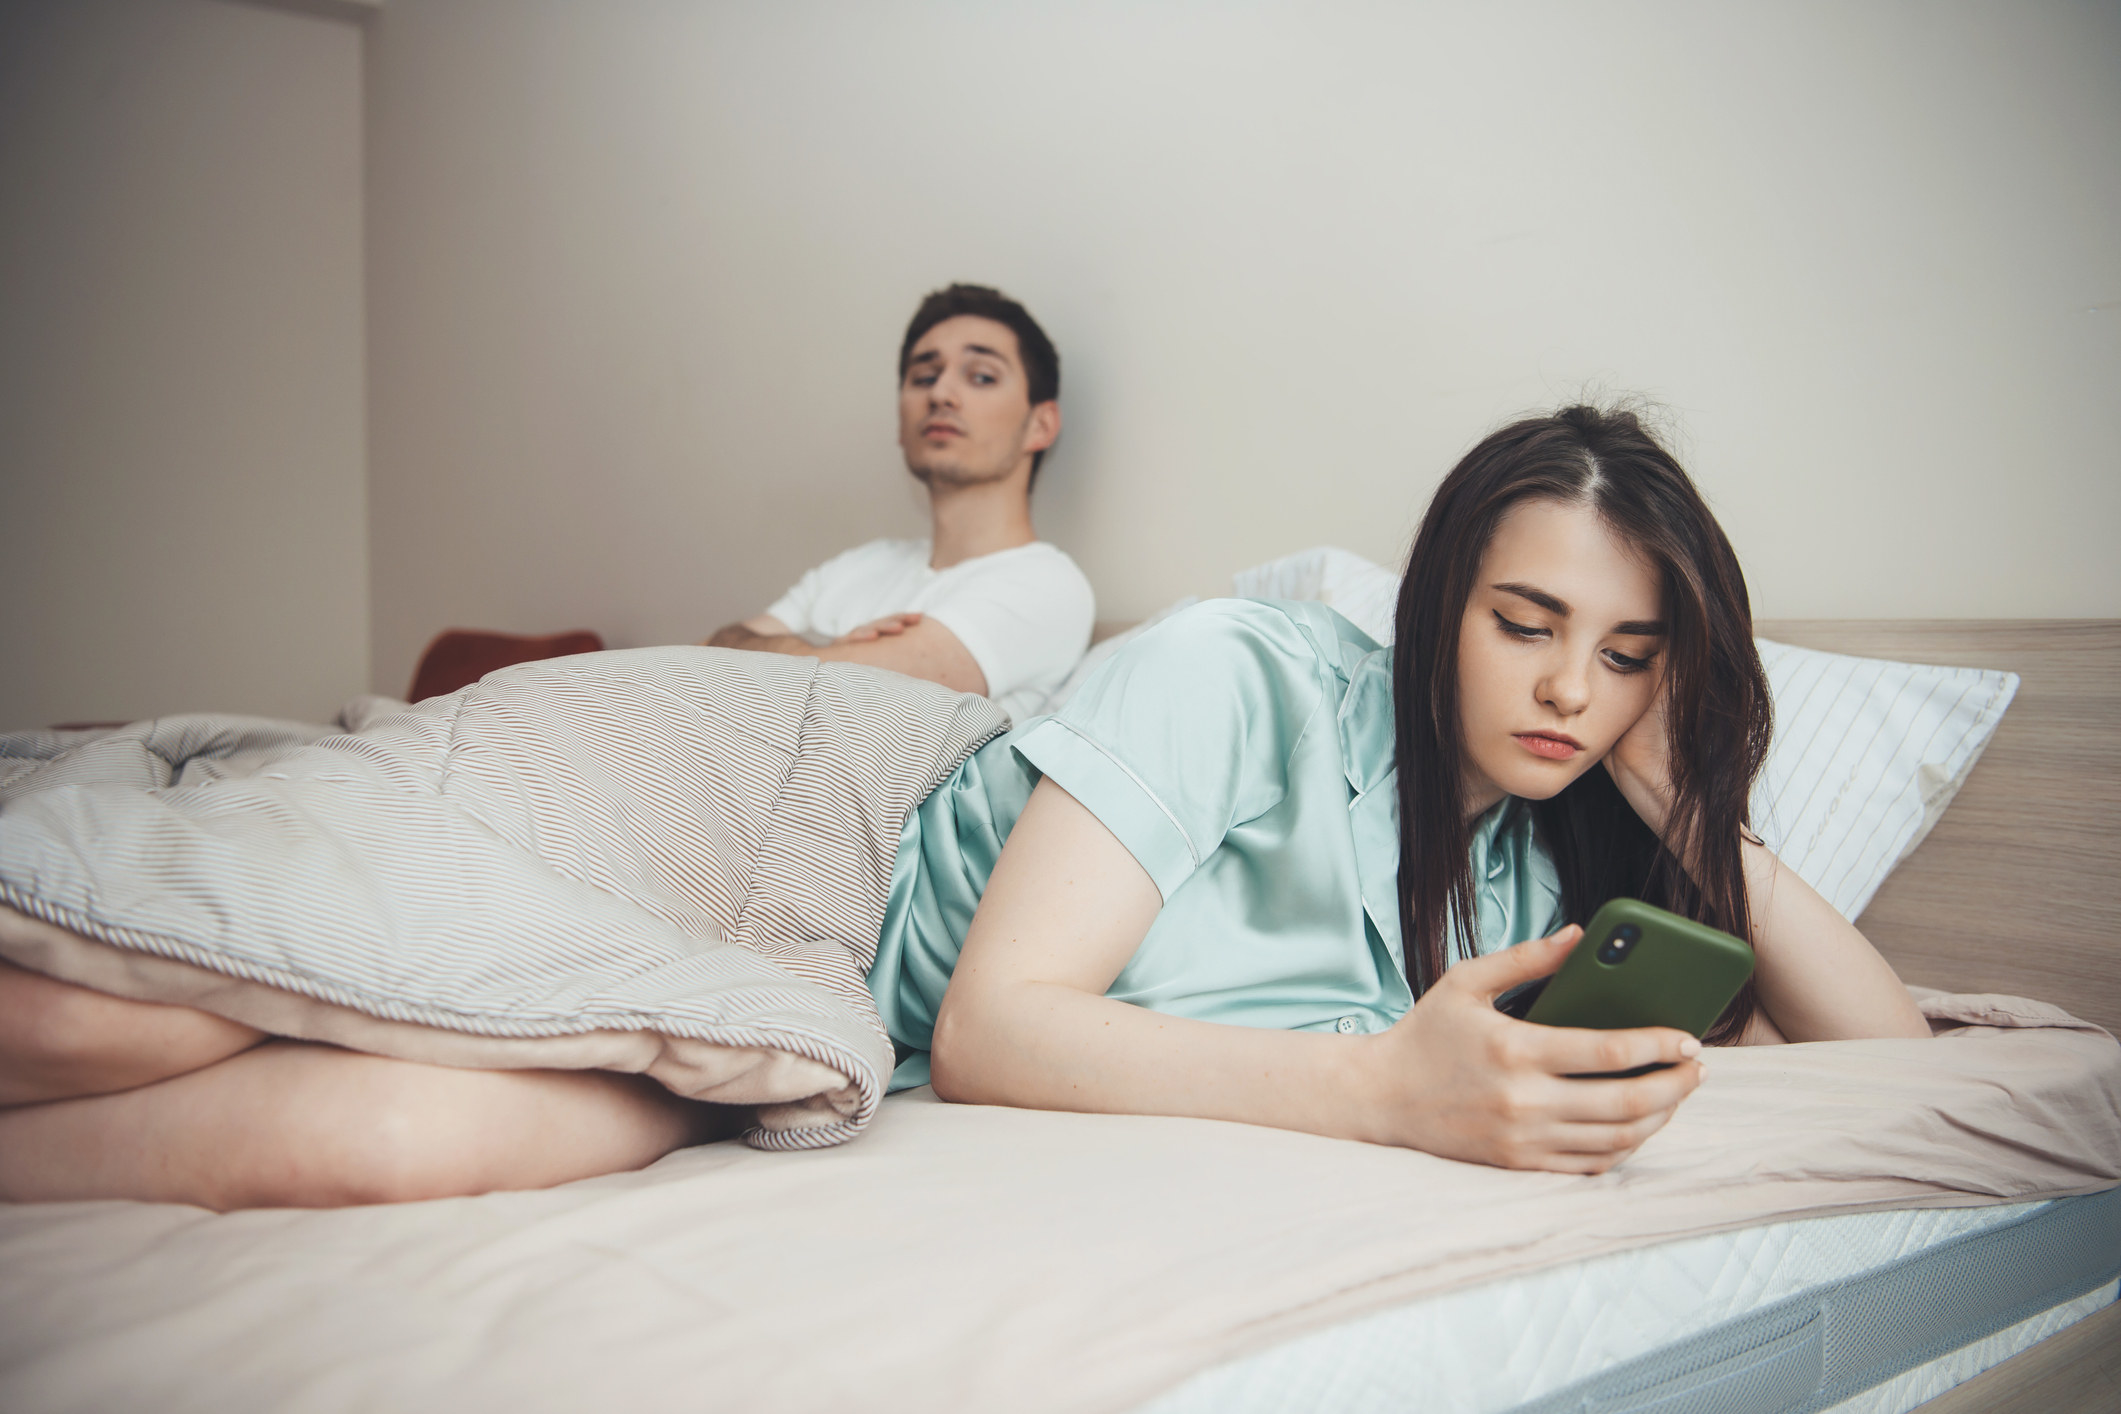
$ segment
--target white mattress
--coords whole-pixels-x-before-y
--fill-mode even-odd
[[[2031,1203],[1971,1209],[1894,1210],[1767,1225],[1641,1248],[1446,1293],[1324,1330],[1202,1373],[1141,1409],[1138,1414],[1235,1414],[1315,1408],[1342,1412],[1444,1410],[1483,1414],[1506,1410],[1798,1292],[1863,1273],[1935,1246],[2013,1221],[2046,1205]],[[1900,1376],[1837,1406],[1848,1414],[1902,1412],[2116,1299],[2111,1283]]]

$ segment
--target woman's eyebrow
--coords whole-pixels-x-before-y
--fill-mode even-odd
[[[1564,618],[1569,617],[1572,611],[1568,604],[1556,597],[1531,585],[1519,583],[1500,583],[1492,586],[1495,590],[1526,599],[1541,608]]]
[[[1560,617],[1568,618],[1573,610],[1566,602],[1551,594],[1532,585],[1512,582],[1492,585],[1495,590],[1523,598]],[[1668,628],[1663,620],[1628,620],[1618,624],[1610,631],[1618,635],[1657,637],[1664,636]]]

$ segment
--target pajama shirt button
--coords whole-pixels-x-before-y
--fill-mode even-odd
[[[1358,1024],[1355,1018],[1351,1016],[1344,1016],[1337,1021],[1336,1028],[1340,1034],[1354,1034],[1358,1028]]]

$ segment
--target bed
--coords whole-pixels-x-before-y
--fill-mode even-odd
[[[1838,1093],[1816,1078],[1811,1052],[1724,1054],[1678,1121],[1609,1181],[1515,1174],[1241,1125],[941,1105],[923,1089],[885,1099],[862,1138],[835,1148],[778,1154],[727,1142],[682,1152],[646,1170],[538,1192],[388,1208],[230,1213],[130,1203],[0,1208],[0,1404],[12,1411],[466,1408],[986,1409],[1734,1409],[2111,1409],[2121,1383],[2119,1154],[1985,1150],[1919,1186],[1863,1151],[1869,1113],[1915,1106],[1948,1078],[1898,1042],[1879,1046],[1866,1094]],[[2121,1028],[2120,908],[2108,890],[2121,865],[2121,772],[2096,735],[2095,716],[2121,687],[2121,622],[1763,624],[1767,637],[1838,652],[2012,669],[2023,678],[2015,701],[1951,807],[1864,910],[1863,925],[1943,1021],[1985,1021],[1969,1075],[2001,1076],[1982,1124],[1999,1131],[2020,1111],[2076,1112],[2110,1132],[2121,1097],[2110,1038],[2009,998],[2040,998],[2097,1027]],[[1838,1133],[1813,1172],[1766,1173],[1745,1146],[1766,1125],[1787,1136]],[[2049,1057],[2078,1056],[2083,1072],[2060,1075]]]

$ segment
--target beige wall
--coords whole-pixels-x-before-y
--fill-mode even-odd
[[[208,708],[321,718],[369,679],[362,325],[360,37],[350,23],[211,0],[12,0],[0,9],[0,705],[0,729],[71,719],[122,718]]]
[[[1274,553],[1327,541],[1393,560],[1434,479],[1482,428],[1589,387],[1656,397],[1739,544],[1767,615],[2121,615],[2121,438],[2121,22],[2112,6],[1578,6],[714,4],[675,0],[392,0],[369,26],[366,77],[368,391],[362,389],[360,34],[320,15],[209,0],[87,0],[0,8],[0,725],[216,706],[316,717],[363,683],[401,691],[419,646],[445,624],[600,629],[616,645],[690,638],[763,605],[805,566],[862,537],[921,525],[892,448],[890,356],[917,295],[951,277],[994,280],[1028,299],[1064,349],[1069,427],[1039,495],[1040,528],[1082,560],[1111,618],[1136,615]]]
[[[1038,497],[1039,527],[1083,562],[1109,616],[1137,615],[1246,563],[1319,541],[1395,559],[1433,482],[1475,435],[1503,416],[1591,389],[1636,390],[1664,402],[1771,615],[2121,615],[2121,74],[2121,11],[2086,5],[1095,5],[547,3],[390,0],[370,51],[374,602],[378,682],[396,684],[427,634],[452,621],[527,630],[595,626],[618,645],[687,638],[761,607],[804,567],[854,540],[921,524],[892,449],[891,356],[917,295],[951,277],[996,281],[1027,299],[1064,351],[1068,429]]]

